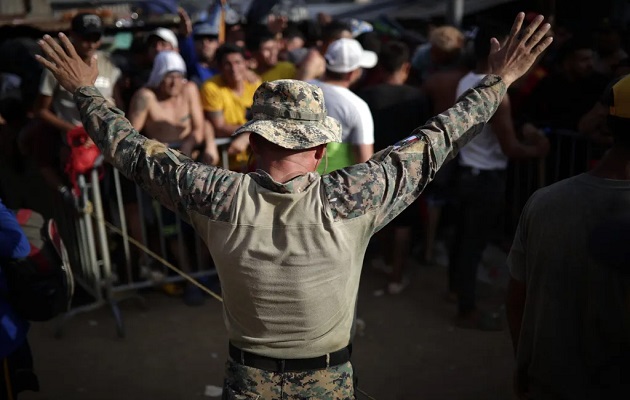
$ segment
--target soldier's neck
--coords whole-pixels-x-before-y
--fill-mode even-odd
[[[260,160],[260,168],[267,172],[272,177],[274,181],[281,183],[285,183],[298,176],[307,174],[307,173],[315,171],[317,166],[311,161],[304,157],[300,157],[299,154],[294,157],[287,157],[282,159],[272,160]]]

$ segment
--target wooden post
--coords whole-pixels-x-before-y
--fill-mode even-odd
[[[220,7],[221,7],[220,11],[219,30],[219,36],[218,38],[219,44],[223,44],[225,42],[226,38],[226,33],[225,18],[226,14],[227,0],[221,0],[220,3]]]

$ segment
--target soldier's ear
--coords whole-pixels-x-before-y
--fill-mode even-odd
[[[315,155],[315,158],[319,161],[323,158],[326,152],[326,144],[322,144],[316,147]]]

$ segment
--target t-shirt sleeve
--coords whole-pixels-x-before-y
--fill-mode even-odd
[[[213,82],[207,82],[202,85],[201,92],[201,98],[202,104],[204,111],[213,112],[219,111],[223,111],[225,107],[223,98],[217,85]]]
[[[116,67],[114,67],[112,71],[111,81],[112,85],[112,87],[114,87],[120,78],[122,74],[122,72],[120,68]]]
[[[355,145],[372,144],[374,143],[374,124],[372,115],[368,105],[363,102],[356,104],[357,113],[353,129],[349,138],[350,142]]]
[[[57,89],[58,83],[54,76],[49,70],[45,69],[43,72],[40,85],[40,94],[46,96],[52,97],[56,89]]]

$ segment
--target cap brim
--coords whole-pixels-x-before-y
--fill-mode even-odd
[[[376,53],[368,50],[364,50],[361,56],[360,63],[360,67],[368,69],[375,67],[378,61],[378,57]]]
[[[256,119],[248,122],[235,131],[234,135],[246,132],[252,132],[260,135],[269,141],[283,148],[298,150],[311,148],[323,144],[333,142],[341,142],[341,125],[337,120],[331,117],[327,117],[322,121],[299,121],[288,119]]]

